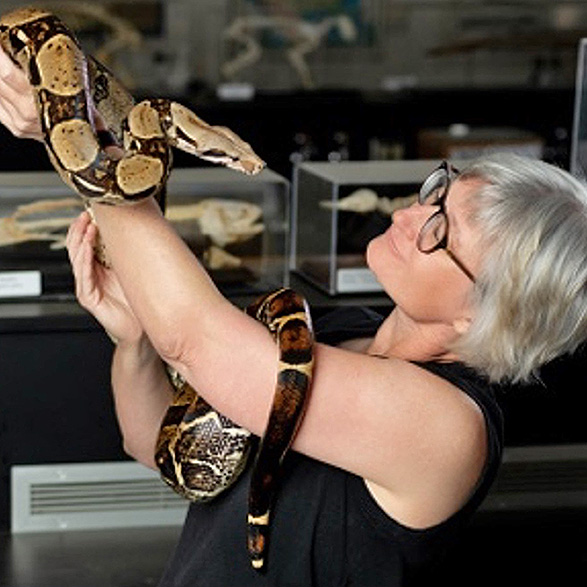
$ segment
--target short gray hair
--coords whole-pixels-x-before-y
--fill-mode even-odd
[[[480,234],[479,246],[484,255],[474,294],[475,314],[469,330],[456,342],[456,350],[465,362],[487,374],[492,381],[527,381],[536,375],[541,365],[562,354],[573,352],[587,337],[587,185],[565,171],[547,163],[510,154],[489,156],[470,163],[461,172],[460,179],[477,178],[485,182],[474,195],[472,212]]]

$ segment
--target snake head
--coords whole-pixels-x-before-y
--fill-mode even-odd
[[[214,149],[203,151],[197,156],[213,163],[222,165],[240,172],[246,175],[254,175],[260,172],[266,166],[265,162],[258,157],[253,152],[251,156],[242,156],[236,148],[234,154],[229,150],[225,151]]]

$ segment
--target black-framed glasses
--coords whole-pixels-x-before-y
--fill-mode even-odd
[[[445,201],[452,181],[459,174],[458,170],[444,160],[440,166],[429,175],[421,186],[418,197],[419,204],[439,207],[428,219],[421,229],[416,242],[418,249],[423,253],[427,254],[442,249],[468,278],[475,283],[475,278],[471,272],[448,246],[449,221],[445,209]]]

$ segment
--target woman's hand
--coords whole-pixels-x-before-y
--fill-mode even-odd
[[[5,125],[12,134],[19,138],[29,138],[42,141],[42,132],[33,91],[24,72],[11,61],[0,47],[0,122]]]
[[[88,212],[84,212],[71,224],[66,241],[67,247],[76,285],[76,295],[80,304],[94,316],[111,336],[121,343],[133,343],[139,340],[143,335],[143,329],[132,310],[121,287],[117,277],[113,270],[106,268],[97,262],[94,256],[94,247],[97,236],[97,227],[93,223]]]

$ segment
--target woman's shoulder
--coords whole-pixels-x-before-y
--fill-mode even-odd
[[[387,483],[377,483],[365,477],[366,487],[376,503],[389,517],[409,528],[421,530],[435,526],[449,519],[465,506],[482,480],[488,461],[487,423],[480,408],[451,384],[432,383],[429,388],[429,402],[435,415],[428,416],[415,413],[406,438],[410,443],[401,458],[395,458],[397,469],[389,478]],[[398,447],[389,447],[390,454],[402,449]],[[420,412],[428,410],[425,405]]]
[[[503,432],[503,415],[496,398],[495,386],[483,374],[461,362],[421,362],[415,364],[449,382],[470,397],[480,408],[485,418],[490,434],[494,432],[501,443]]]
[[[429,472],[434,476],[434,469],[438,469],[437,488],[444,485],[444,496],[453,496],[446,501],[441,500],[429,509],[426,504],[421,510],[418,491],[408,493],[408,500],[401,500],[392,515],[396,520],[399,512],[400,520],[403,512],[408,526],[428,527],[475,510],[484,498],[496,476],[501,460],[503,449],[503,417],[495,396],[493,387],[485,377],[461,362],[429,362],[415,365],[436,377],[430,388],[432,396],[436,394],[443,398],[437,405],[441,407],[438,422],[446,421],[436,430],[422,433],[438,440],[439,451]],[[380,497],[379,506],[384,505],[381,495],[385,496],[385,492],[379,492],[371,486],[372,497]],[[430,514],[431,524],[417,524],[420,514],[425,521]],[[444,442],[438,431],[443,429],[446,436]],[[435,498],[433,493],[429,498],[432,505]]]

